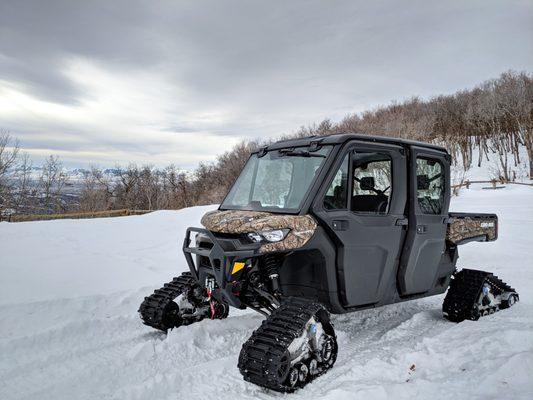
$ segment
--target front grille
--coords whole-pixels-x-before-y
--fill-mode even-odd
[[[215,237],[218,239],[223,242],[226,241],[230,242],[236,240],[242,245],[243,245],[254,243],[256,243],[249,239],[247,235],[243,233],[234,234],[232,233],[222,233],[216,232],[218,233],[214,233]]]

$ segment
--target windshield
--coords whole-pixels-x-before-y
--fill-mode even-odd
[[[313,181],[330,150],[332,146],[323,146],[319,150],[311,151],[305,147],[276,150],[270,151],[261,157],[256,153],[251,156],[234,185],[221,205],[221,209],[232,209],[262,211],[298,211]]]

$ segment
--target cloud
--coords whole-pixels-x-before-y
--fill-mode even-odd
[[[101,1],[89,2],[4,0],[0,5],[0,127],[9,129],[37,157],[53,151],[74,164],[126,162],[130,161],[187,165],[211,159],[243,138],[278,136],[327,117],[339,119],[346,114],[415,95],[426,96],[451,92],[495,76],[507,69],[526,70],[533,64],[532,27],[533,8],[531,3],[520,1],[481,1],[463,2],[417,1],[406,3],[391,1],[301,1],[279,2],[239,1]]]

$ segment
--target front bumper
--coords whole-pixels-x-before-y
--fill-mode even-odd
[[[215,294],[220,294],[221,300],[227,302],[235,307],[244,308],[238,297],[234,294],[233,289],[231,272],[234,261],[243,261],[259,255],[260,243],[243,243],[237,238],[226,238],[216,237],[211,231],[201,228],[189,227],[187,229],[183,245],[183,251],[191,273],[198,282],[202,284],[201,280],[205,279],[206,275],[214,277],[218,286],[215,291]],[[192,233],[202,235],[208,238],[210,249],[206,246],[198,246],[197,242],[191,239]],[[202,257],[209,260],[209,265],[201,264],[200,261]],[[222,293],[216,293],[218,289]]]

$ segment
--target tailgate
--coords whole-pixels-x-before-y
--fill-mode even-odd
[[[446,239],[451,242],[458,245],[474,241],[478,241],[482,242],[489,241],[493,241],[497,239],[498,231],[498,219],[496,214],[466,213],[449,213],[449,218]]]

